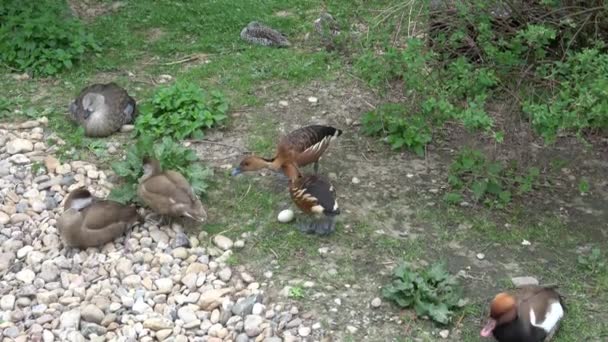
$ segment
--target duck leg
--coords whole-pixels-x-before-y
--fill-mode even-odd
[[[309,234],[313,234],[315,231],[315,227],[313,223],[310,219],[298,219],[298,221],[296,225],[299,230],[303,233]]]
[[[332,234],[335,230],[335,218],[332,216],[327,216],[318,220],[314,223],[314,230],[315,234],[322,236],[324,236]]]

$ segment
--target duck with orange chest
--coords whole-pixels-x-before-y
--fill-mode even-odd
[[[524,286],[510,293],[502,292],[495,296],[490,306],[490,316],[480,333],[483,338],[492,336],[499,342],[547,342],[551,340],[558,328],[561,320],[564,316],[565,308],[561,296],[553,287],[533,286]]]
[[[281,138],[277,146],[275,157],[271,159],[268,159],[257,156],[249,156],[245,158],[240,162],[239,166],[232,171],[232,175],[235,176],[243,172],[260,170],[265,168],[275,171],[280,171],[282,166],[287,163],[295,163],[298,167],[302,167],[314,163],[314,168],[315,174],[318,173],[318,164],[319,160],[329,146],[331,141],[342,134],[341,130],[330,126],[318,125],[310,125],[298,129]]]
[[[340,210],[336,198],[336,192],[334,187],[326,178],[319,175],[302,175],[294,163],[287,163],[282,166],[282,170],[289,179],[289,190],[292,201],[308,216],[311,217],[309,221],[299,224],[298,227],[302,232],[320,235],[328,235],[335,231],[335,226],[336,216],[340,214]]]

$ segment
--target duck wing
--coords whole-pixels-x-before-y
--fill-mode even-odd
[[[135,207],[123,205],[117,202],[105,200],[101,200],[96,202],[82,211],[84,218],[83,226],[91,230],[102,230],[117,223],[125,223],[127,227],[138,219],[138,214]]]
[[[301,178],[292,193],[295,201],[306,208],[306,210],[316,213],[322,213],[328,215],[338,215],[340,212],[336,198],[336,191],[332,184],[327,180],[322,177],[315,175],[311,175]]]
[[[116,122],[122,125],[132,122],[136,115],[136,103],[134,99],[130,97],[125,89],[112,82],[107,84],[103,85],[102,93],[106,100],[106,102],[110,107],[111,113],[117,116]]]
[[[310,125],[296,130],[281,139],[279,147],[287,147],[291,151],[278,151],[288,155],[296,161],[298,165],[303,166],[309,164],[318,160],[325,151],[333,138],[341,135],[342,131],[336,128],[330,126],[316,125]]]

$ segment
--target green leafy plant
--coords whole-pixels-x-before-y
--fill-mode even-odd
[[[21,71],[27,71],[35,75],[53,75],[63,70],[72,68],[74,63],[80,60],[87,51],[100,51],[99,47],[91,35],[86,33],[81,23],[70,16],[64,2],[54,1],[46,1],[42,2],[32,1],[7,0],[0,3],[0,60],[9,67]]]
[[[135,144],[128,148],[126,155],[124,160],[112,164],[112,168],[116,174],[123,178],[123,184],[113,189],[110,194],[110,198],[122,203],[126,203],[134,200],[136,196],[138,181],[143,174],[142,161],[145,156],[151,156],[159,160],[162,169],[170,169],[180,172],[190,183],[197,196],[203,195],[208,187],[208,181],[212,174],[212,170],[204,167],[198,161],[198,157],[194,151],[184,147],[169,137],[164,137],[160,142],[154,143],[153,137],[142,137]]]
[[[586,49],[579,52],[569,54],[567,59],[563,62],[556,62],[545,70],[538,71],[542,77],[558,84],[554,91],[550,93],[548,100],[545,96],[534,99],[524,101],[523,110],[530,115],[532,124],[544,139],[552,143],[560,132],[573,132],[579,134],[586,130],[608,129],[608,54],[602,53],[597,49]]]
[[[405,262],[394,268],[392,281],[382,289],[383,296],[392,301],[402,308],[413,308],[418,316],[427,316],[434,321],[443,324],[448,324],[453,316],[455,310],[465,305],[461,297],[461,289],[455,276],[451,275],[446,269],[444,263],[437,263],[424,270],[419,270],[415,269]]]
[[[374,110],[365,114],[362,121],[364,132],[369,135],[380,135],[385,134],[387,137],[387,141],[393,149],[409,148],[419,155],[424,155],[424,147],[431,141],[432,137],[428,123],[420,116],[405,116],[403,113],[403,106],[396,104],[386,104]]]
[[[520,195],[531,191],[540,174],[540,170],[534,166],[529,168],[521,174],[515,164],[507,166],[503,163],[498,161],[488,161],[483,154],[477,150],[465,149],[459,153],[450,167],[448,182],[451,187],[451,192],[447,193],[444,198],[447,202],[455,204],[461,202],[466,196],[470,196],[475,202],[481,202],[491,206],[502,207],[510,203],[514,193]]]
[[[588,255],[580,255],[578,258],[578,263],[583,266],[586,271],[592,274],[598,273],[606,269],[607,264],[606,263],[606,258],[602,254],[600,248],[593,248]]]
[[[150,136],[158,138],[166,136],[179,140],[189,137],[200,138],[204,137],[204,130],[219,125],[227,119],[228,103],[220,92],[214,91],[209,94],[204,93],[202,89],[196,84],[182,81],[166,87],[160,88],[155,94],[151,103],[142,105],[140,109],[141,113],[138,117],[135,124],[135,131],[137,136]]]
[[[301,299],[305,297],[304,289],[298,286],[294,286],[294,287],[289,288],[288,296],[291,298],[297,299]]]
[[[578,189],[579,187],[579,192],[583,194],[588,193],[590,190],[590,185],[587,179],[583,179],[579,182]]]

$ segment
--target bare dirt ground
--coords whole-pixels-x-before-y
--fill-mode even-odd
[[[451,271],[461,276],[467,296],[476,307],[484,308],[489,297],[505,286],[505,281],[513,276],[534,275],[543,283],[554,282],[586,246],[578,241],[606,240],[608,233],[608,182],[604,179],[608,166],[606,154],[585,149],[573,138],[558,147],[542,148],[537,141],[528,141],[493,151],[500,155],[526,155],[529,160],[560,160],[566,163],[550,176],[557,180],[552,186],[542,187],[540,192],[522,199],[512,221],[507,215],[493,217],[497,223],[491,229],[498,231],[493,239],[482,239],[487,233],[474,218],[485,210],[477,207],[451,209],[442,204],[442,196],[447,186],[447,171],[455,152],[469,140],[465,133],[451,133],[441,142],[429,147],[427,157],[420,158],[410,153],[394,153],[376,139],[363,136],[359,129],[360,116],[377,104],[376,97],[347,76],[328,83],[314,82],[303,88],[273,92],[259,91],[258,95],[266,104],[260,108],[242,110],[235,113],[230,129],[206,138],[214,143],[195,144],[200,156],[210,164],[227,170],[238,162],[243,152],[251,148],[252,135],[273,142],[282,134],[311,123],[329,124],[343,129],[345,133],[327,152],[321,163],[321,172],[329,176],[337,187],[343,213],[336,237],[318,240],[319,252],[296,250],[288,259],[253,249],[245,252],[245,262],[261,274],[274,271],[275,295],[279,296],[282,286],[298,284],[297,279],[315,283],[301,303],[315,316],[322,317],[335,341],[359,340],[382,341],[438,340],[439,329],[419,324],[413,313],[399,310],[385,302],[379,310],[370,309],[370,300],[380,295],[380,288],[400,257],[407,256],[411,261],[423,265],[439,260],[447,260]],[[484,315],[483,311],[459,317],[448,339],[454,341],[472,341]],[[511,240],[501,242],[501,234],[507,235],[511,225],[527,225],[532,229],[544,229],[530,247]],[[289,204],[284,182],[278,177],[254,177],[260,186],[257,191],[268,191],[283,197],[274,215]],[[567,228],[552,233],[538,223],[552,217],[562,219]],[[577,180],[583,176],[590,180],[592,191],[583,197],[577,190]],[[526,223],[515,218],[533,214]],[[543,241],[539,238],[552,235],[555,241]],[[273,143],[266,150],[255,152],[273,153]],[[486,255],[482,261],[477,256],[478,252]],[[447,214],[453,210],[459,211],[458,215]],[[221,196],[230,197],[223,188]],[[317,98],[317,102],[308,101],[311,96]],[[218,195],[210,194],[210,203]],[[224,185],[229,187],[231,180],[227,179]],[[487,144],[487,151],[495,148]],[[575,243],[568,236],[576,236]],[[534,236],[524,231],[523,236]]]

